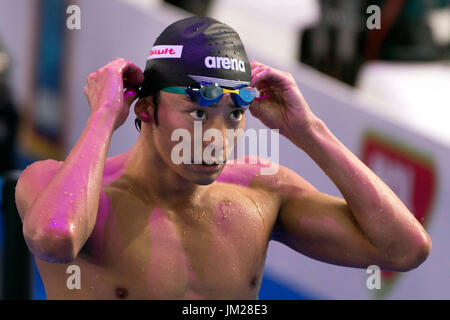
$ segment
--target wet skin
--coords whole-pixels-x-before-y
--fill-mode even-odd
[[[181,94],[165,93],[161,95],[161,106],[158,113],[161,124],[157,127],[144,124],[141,136],[129,152],[106,159],[100,193],[99,206],[93,231],[73,261],[69,263],[54,263],[35,257],[49,299],[257,299],[263,271],[267,247],[281,202],[279,194],[268,185],[277,183],[276,176],[261,177],[259,165],[243,164],[222,164],[217,168],[194,164],[175,165],[171,159],[171,149],[178,143],[170,138],[173,131],[178,128],[185,128],[192,133],[194,121],[203,121],[203,132],[209,128],[214,128],[219,130],[245,128],[244,115],[238,112],[227,93],[216,106],[207,109],[198,107]],[[69,265],[78,265],[81,270],[81,289],[68,289],[66,283],[68,276],[66,270]],[[49,172],[57,172],[64,162],[46,161],[39,170]],[[203,141],[203,148],[213,142]],[[53,179],[50,173],[47,180]]]
[[[106,159],[111,135],[126,119],[133,95],[123,104],[122,75],[114,71],[127,65],[123,59],[118,59],[90,76],[85,91],[93,112],[81,137],[64,162],[49,160],[37,162],[25,170],[16,186],[16,202],[23,224],[24,237],[37,262],[49,299],[256,299],[258,295],[268,242],[274,239],[311,258],[336,265],[360,268],[375,264],[386,270],[407,271],[418,267],[430,255],[431,239],[420,223],[388,186],[384,183],[331,133],[324,123],[312,113],[290,74],[256,62],[252,62],[252,83],[263,94],[270,93],[270,99],[253,102],[249,111],[269,128],[280,128],[280,133],[314,160],[338,188],[344,198],[334,197],[320,192],[296,173],[282,166],[274,175],[261,175],[260,165],[230,164],[216,168],[187,164],[176,165],[171,159],[171,151],[178,142],[171,141],[171,133],[178,128],[184,128],[192,134],[195,120],[203,121],[203,131],[213,127],[223,133],[227,129],[244,128],[244,122],[230,105],[231,99],[228,94],[215,107],[206,111],[206,118],[185,96],[163,92],[158,112],[159,126],[155,125],[151,103],[142,99],[135,104],[135,113],[143,121],[142,132],[130,152]],[[81,289],[67,289],[67,267],[74,264],[81,268]]]
[[[148,199],[135,189],[124,171],[129,153],[107,159],[96,225],[89,239],[74,261],[67,264],[54,264],[35,258],[49,299],[257,299],[260,286],[267,246],[276,218],[280,199],[259,178],[259,166],[249,164],[234,164],[226,165],[218,179],[207,187],[207,191],[196,198],[181,205],[170,206],[155,199]],[[69,276],[66,272],[67,267],[74,264],[81,268],[81,289],[68,289],[65,284]],[[52,162],[50,170],[55,170],[62,163]]]

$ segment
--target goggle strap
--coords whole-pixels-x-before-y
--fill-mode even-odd
[[[191,93],[196,92],[198,95],[200,90],[199,88],[194,88],[190,87],[186,88],[172,87],[166,87],[160,90],[162,91],[172,93],[187,95],[191,96]],[[228,89],[222,88],[223,95],[225,93],[231,93],[232,95],[233,100],[237,104],[242,106],[244,105],[248,105],[249,101],[244,100],[240,95],[241,88],[237,89]],[[219,97],[212,99],[208,99],[204,97],[202,98],[210,102],[206,105],[209,105],[209,103],[214,104],[217,99],[221,97]],[[259,97],[260,95],[259,90],[254,90],[257,92],[252,92],[253,97]]]
[[[184,94],[188,93],[186,92],[186,88],[172,87],[168,87],[161,89],[161,91],[167,92],[169,93]]]

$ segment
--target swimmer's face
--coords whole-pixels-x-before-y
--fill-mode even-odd
[[[229,138],[227,142],[227,129],[232,130],[245,129],[245,108],[237,107],[233,102],[229,94],[225,94],[219,102],[212,106],[201,106],[193,102],[187,97],[181,94],[161,92],[158,110],[158,126],[153,127],[153,137],[157,151],[168,166],[178,174],[186,179],[198,184],[205,185],[213,182],[219,176],[225,165],[227,150],[229,155],[237,138],[230,138],[230,131],[228,131]],[[194,164],[194,158],[195,151],[202,157],[202,161],[208,159],[220,159],[221,164],[216,165]],[[202,128],[197,130],[194,136],[194,129],[195,123],[199,127],[200,123]],[[214,135],[206,140],[205,133]],[[182,163],[176,164],[180,159],[184,159]],[[221,140],[213,136],[222,136]],[[193,143],[196,138],[199,143]],[[205,152],[205,147],[211,145]],[[216,150],[209,148],[216,146]],[[190,146],[183,149],[182,146]],[[190,162],[185,160],[190,158]]]

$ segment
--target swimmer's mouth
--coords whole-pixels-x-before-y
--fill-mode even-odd
[[[204,161],[201,162],[203,163],[196,164],[194,163],[190,166],[192,170],[198,173],[207,174],[215,174],[219,172],[223,169],[225,164],[223,163],[216,163],[208,164]]]
[[[213,167],[217,167],[221,165],[223,164],[219,162],[219,163],[214,162],[210,164],[207,163],[203,161],[201,164],[202,166]]]
[[[205,161],[202,161],[202,163],[195,163],[193,160],[192,163],[193,164],[197,166],[200,166],[210,168],[217,168],[225,164],[224,162],[220,162],[220,160],[218,161],[213,161],[213,162],[209,164]]]

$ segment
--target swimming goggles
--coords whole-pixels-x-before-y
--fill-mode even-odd
[[[220,87],[217,83],[203,82],[196,85],[183,88],[175,87],[167,87],[160,90],[162,91],[172,93],[183,94],[189,97],[194,102],[202,106],[210,106],[219,102],[219,101],[225,93],[230,93],[233,101],[237,106],[243,107],[247,106],[257,97],[259,97],[259,91],[253,87],[242,85],[232,89],[227,89]]]

